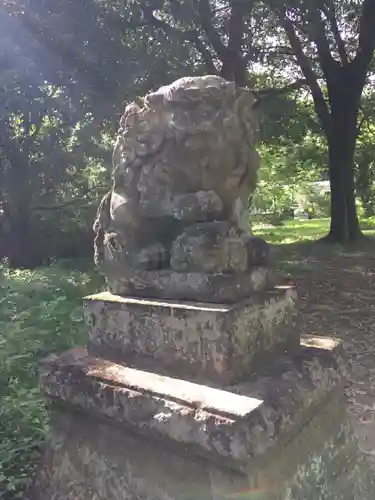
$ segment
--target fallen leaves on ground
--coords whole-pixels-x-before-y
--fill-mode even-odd
[[[321,244],[301,245],[280,245],[277,249],[277,261],[283,271],[288,273],[298,290],[300,312],[299,319],[301,332],[319,335],[333,336],[343,340],[351,373],[349,383],[346,391],[348,399],[348,411],[359,439],[360,448],[375,462],[375,241],[370,240],[363,248],[350,251]]]

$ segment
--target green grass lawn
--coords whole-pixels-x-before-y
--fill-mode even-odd
[[[0,267],[0,385],[0,500],[10,500],[22,497],[22,491],[28,483],[34,471],[39,451],[48,427],[48,416],[38,388],[38,360],[50,352],[57,352],[86,342],[86,329],[83,323],[82,306],[82,297],[100,289],[102,282],[89,265],[89,270],[73,268],[67,265],[59,264],[32,271],[10,271],[5,267]],[[282,226],[264,228],[260,226],[254,228],[256,233],[272,243],[285,244],[311,241],[326,235],[330,223],[327,219],[315,220],[291,221]],[[375,234],[375,222],[366,220],[361,224],[366,230],[366,234]]]
[[[301,243],[316,240],[326,235],[329,231],[330,219],[325,219],[302,220],[291,220],[280,226],[276,226],[254,225],[253,229],[256,234],[266,239],[269,243],[278,244],[284,244]],[[363,219],[360,224],[365,235],[375,235],[375,219]]]

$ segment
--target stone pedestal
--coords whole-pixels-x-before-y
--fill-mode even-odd
[[[259,293],[242,302],[226,305],[151,300],[116,296],[106,293],[84,298],[84,310],[90,336],[87,345],[47,359],[42,363],[41,385],[51,407],[51,434],[39,473],[27,498],[31,500],[223,500],[238,496],[266,500],[372,500],[375,489],[375,477],[359,450],[346,418],[343,391],[345,380],[345,363],[340,342],[333,339],[299,335],[295,322],[295,292],[293,287],[276,287]]]
[[[167,302],[126,298],[105,293],[86,298],[84,302],[85,317],[89,328],[88,345],[45,360],[42,365],[41,384],[51,407],[51,434],[41,468],[28,498],[35,500],[123,500],[132,499],[169,500],[222,500],[238,496],[268,500],[371,500],[375,489],[374,474],[359,451],[346,418],[343,391],[345,368],[340,342],[332,339],[298,335],[294,322],[295,292],[292,287],[279,287],[242,302],[226,306],[212,304]]]
[[[146,300],[113,295],[107,292],[85,298],[84,303],[85,317],[89,330],[88,352],[93,355],[160,373],[171,373],[176,376],[203,381],[209,380],[224,384],[239,380],[248,374],[261,370],[280,355],[295,353],[299,347],[299,334],[295,326],[295,311],[296,293],[292,286],[280,286],[261,292],[243,301],[228,305],[208,303]]]
[[[84,348],[75,349],[60,356],[45,360],[42,372],[42,386],[51,403],[51,436],[40,472],[28,498],[42,500],[123,500],[127,499],[178,500],[196,499],[223,500],[238,496],[251,499],[286,500],[371,500],[375,490],[374,476],[358,449],[345,417],[342,370],[343,364],[340,342],[314,337],[302,337],[298,357],[285,357],[263,374],[223,389],[155,374],[90,356]]]
[[[118,296],[105,292],[84,299],[84,313],[88,331],[87,345],[44,360],[41,372],[41,385],[51,407],[51,434],[41,468],[27,499],[39,500],[228,500],[234,497],[269,500],[373,500],[375,488],[375,477],[359,450],[346,418],[343,391],[345,380],[345,363],[340,342],[329,338],[300,335],[295,321],[296,293],[292,285],[261,289],[242,301],[226,304],[172,301]]]

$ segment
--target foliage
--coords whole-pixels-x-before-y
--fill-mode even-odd
[[[83,266],[79,269],[73,269],[67,264],[60,263],[34,271],[12,271],[2,265],[0,269],[0,287],[1,291],[0,320],[1,327],[0,344],[0,498],[21,498],[21,492],[28,483],[32,476],[47,427],[47,414],[38,387],[37,376],[38,360],[50,352],[63,350],[84,343],[86,334],[83,320],[81,300],[83,296],[97,290],[101,284],[101,279]]]
[[[306,204],[314,207],[314,215],[328,217],[330,212],[330,201],[328,196],[317,194],[310,184],[310,180],[328,179],[328,150],[325,138],[314,115],[311,100],[279,96],[265,102],[261,127],[262,146],[260,150],[261,162],[258,187],[251,205],[264,211],[271,210],[279,213],[294,204],[297,198],[301,198],[304,191],[311,203]],[[374,216],[375,204],[375,166],[373,148],[375,141],[375,124],[374,103],[375,95],[373,87],[369,86],[363,96],[361,107],[361,117],[355,157],[355,183],[358,213],[362,217]]]
[[[311,137],[306,137],[303,142],[300,148],[291,148],[292,145],[282,145],[272,148],[265,146],[260,148],[261,162],[258,184],[255,194],[252,201],[252,206],[258,210],[278,212],[290,208],[295,207],[299,205],[299,198],[306,197],[312,197],[312,191],[311,187],[313,182],[322,180],[322,174],[320,164],[313,161],[313,159],[303,159],[305,153],[304,148],[308,149],[309,147],[306,143],[310,142]]]
[[[258,176],[258,185],[251,202],[251,208],[257,212],[270,212],[278,216],[284,212],[300,206],[305,209],[312,208],[319,216],[328,215],[327,200],[319,198],[313,183],[326,178],[328,167],[327,146],[318,125],[314,119],[311,102],[292,99],[288,97],[280,97],[271,100],[278,105],[273,107],[270,100],[264,110],[265,115],[261,129],[262,142],[259,149],[261,164]]]
[[[3,70],[0,88],[0,150],[1,256],[8,256],[13,267],[40,264],[43,254],[54,255],[50,244],[55,240],[62,242],[59,231],[64,235],[62,215],[57,209],[73,198],[85,197],[91,186],[88,165],[94,161],[106,163],[106,150],[103,146],[103,131],[94,122],[89,110],[85,109],[84,100],[88,91],[78,97],[69,93],[67,86],[63,86],[61,73],[43,47],[23,26],[19,16],[10,15],[3,7],[0,11],[0,25],[4,27],[0,57],[0,66]],[[49,222],[46,210],[51,206],[55,209]],[[47,250],[43,249],[43,244],[47,246]]]
[[[77,2],[52,0],[47,10],[44,0],[23,0],[15,3],[4,1],[0,4],[0,27],[4,27],[0,55],[0,201],[0,257],[7,256],[12,267],[39,265],[51,257],[71,257],[91,253],[91,228],[97,204],[110,185],[109,172],[113,139],[118,119],[125,103],[150,87],[165,83],[165,73],[174,79],[189,69],[189,54],[180,46],[173,46],[159,38],[147,38],[137,26],[136,12],[129,20],[129,11],[119,3],[88,0]]]
[[[374,112],[375,106],[375,94],[373,89],[369,89],[364,95],[362,99],[362,105],[361,110],[362,114],[357,142],[357,147],[355,161],[356,187],[357,196],[359,197],[364,216],[369,217],[375,215],[375,158],[374,154],[375,134],[375,116]]]

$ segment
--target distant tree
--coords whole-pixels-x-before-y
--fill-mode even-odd
[[[363,209],[363,215],[366,217],[371,217],[375,215],[375,156],[374,152],[375,148],[375,89],[371,86],[362,98],[361,111],[362,116],[359,126],[359,133],[357,141],[357,146],[355,158],[356,192],[361,202]]]
[[[310,90],[314,103],[314,107],[326,137],[328,145],[330,182],[331,182],[331,227],[327,240],[345,243],[354,240],[361,236],[355,202],[354,160],[359,120],[362,92],[366,84],[375,48],[375,2],[371,0],[292,0],[281,2],[274,0],[266,0],[277,24],[283,29],[292,51],[293,59],[297,64]]]

